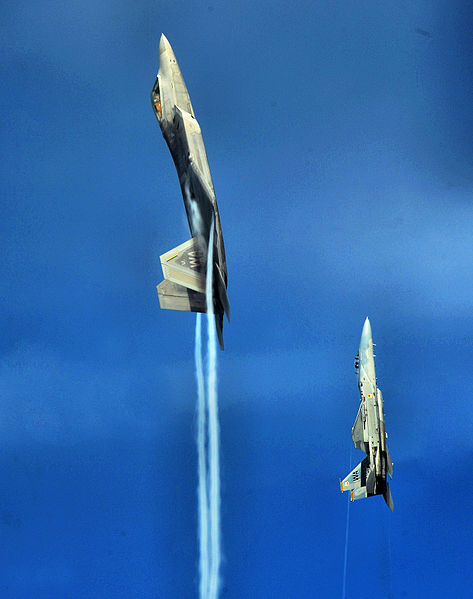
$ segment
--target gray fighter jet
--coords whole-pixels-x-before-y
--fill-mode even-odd
[[[361,403],[358,412],[352,431],[352,437],[355,447],[364,451],[367,455],[345,479],[340,482],[341,492],[350,491],[352,501],[370,496],[382,494],[389,508],[393,511],[394,506],[387,479],[387,473],[392,477],[393,465],[387,446],[383,402],[381,390],[377,386],[374,359],[372,333],[369,319],[366,318],[363,329],[358,353],[355,359]]]
[[[159,71],[151,93],[151,101],[153,109],[176,166],[190,229],[191,239],[160,256],[164,279],[157,287],[161,308],[199,312],[206,312],[206,272],[207,252],[212,222],[214,223],[213,248],[213,309],[220,346],[223,350],[223,312],[229,320],[230,309],[227,293],[227,272],[224,245],[216,197],[200,127],[195,117],[187,89],[174,53],[166,37],[162,34],[159,45]]]

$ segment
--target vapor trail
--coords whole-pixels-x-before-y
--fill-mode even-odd
[[[350,497],[350,493],[347,493],[347,502],[346,525],[345,542],[344,559],[343,576],[342,599],[346,599],[346,582],[347,568],[348,550],[349,528],[349,519]],[[352,468],[352,450],[350,447],[350,457],[349,461],[350,465],[350,472]]]
[[[220,580],[221,548],[220,527],[220,494],[219,437],[217,385],[217,365],[216,332],[213,297],[213,259],[214,219],[210,228],[207,252],[206,289],[207,319],[208,323],[207,368],[207,387],[205,388],[204,372],[202,356],[201,314],[197,314],[195,338],[195,357],[198,403],[197,407],[198,419],[197,441],[198,449],[198,474],[199,478],[198,491],[199,536],[200,556],[199,560],[200,580],[200,599],[218,599]],[[190,209],[190,215],[194,235],[203,235],[203,222],[198,205],[190,194],[188,181],[186,180],[184,190]]]
[[[209,525],[210,519],[209,494],[209,485],[207,429],[207,403],[205,393],[204,369],[202,355],[202,335],[201,314],[197,312],[195,335],[195,357],[197,392],[197,439],[198,461],[198,500],[199,572],[200,576],[199,587],[199,593],[200,599],[209,599],[210,560],[209,556],[210,550]],[[190,218],[194,235],[202,236],[203,232],[203,223],[198,204],[192,196],[190,191],[187,177],[184,184],[184,191],[190,210]]]
[[[198,506],[199,528],[200,559],[199,563],[200,577],[200,599],[207,599],[208,594],[209,574],[209,512],[207,482],[208,477],[207,466],[206,443],[206,408],[202,351],[201,324],[201,314],[197,312],[195,335],[195,356],[197,391],[197,419],[198,423],[197,436],[198,460]]]
[[[213,251],[214,221],[213,219],[210,230],[207,260],[206,287],[207,316],[208,324],[208,351],[207,394],[209,449],[209,496],[210,518],[210,564],[209,587],[209,599],[217,599],[219,591],[220,577],[219,577],[221,557],[220,522],[220,482],[219,459],[219,434],[218,411],[217,376],[216,327],[213,306]]]
[[[348,547],[349,523],[349,517],[350,499],[350,495],[348,492],[347,497],[347,508],[346,525],[345,544],[344,559],[343,578],[342,599],[346,599],[346,581],[347,569]]]

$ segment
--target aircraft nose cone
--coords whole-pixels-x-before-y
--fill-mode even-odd
[[[162,33],[159,44],[159,54],[161,54],[168,50],[172,50],[171,46],[164,33]]]
[[[364,347],[368,346],[369,342],[372,338],[372,332],[370,322],[368,317],[367,317],[364,323],[364,324],[361,337],[360,346],[360,347]]]
[[[365,320],[362,332],[362,336],[365,337],[372,337],[372,332],[370,322],[368,317],[366,317],[366,320]]]

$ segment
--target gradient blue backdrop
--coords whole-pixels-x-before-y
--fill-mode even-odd
[[[380,497],[350,505],[347,597],[472,597],[472,374],[473,72],[471,3],[458,1],[354,1],[312,2],[131,1],[26,2],[2,4],[1,182],[0,543],[0,597],[15,599],[192,598],[197,596],[195,393],[193,354],[194,315],[160,311],[155,286],[161,279],[158,255],[189,238],[176,172],[150,105],[149,95],[158,67],[158,37],[164,31],[176,52],[203,132],[217,194],[227,252],[232,323],[225,327],[226,352],[219,354],[224,565],[222,599],[341,597],[347,498],[339,493],[339,481],[363,455],[349,447],[359,398],[352,366],[365,316],[369,314],[377,347],[377,374],[384,396],[390,447],[394,462],[393,516]]]

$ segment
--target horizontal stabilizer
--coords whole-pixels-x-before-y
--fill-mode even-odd
[[[206,298],[204,293],[200,293],[172,282],[168,280],[164,280],[157,286],[157,290],[161,309],[167,309],[197,312],[206,312]]]
[[[206,298],[205,294],[197,292],[177,284],[170,281],[164,280],[157,287],[158,295],[161,309],[167,309],[206,313]],[[224,347],[223,334],[223,314],[214,314],[215,319],[216,329],[220,347],[223,351]]]
[[[386,481],[386,489],[383,495],[386,503],[393,513],[394,507],[392,496],[390,490],[389,484]]]
[[[352,490],[351,493],[351,498],[350,496],[351,501],[354,501],[368,497],[367,488],[364,486],[357,489]]]
[[[164,278],[167,280],[194,291],[205,294],[206,268],[206,255],[202,250],[199,238],[195,237],[160,256],[161,264]]]
[[[207,313],[206,293],[206,255],[201,249],[201,241],[197,238],[193,238],[160,256],[161,265],[165,279],[157,286],[160,308],[166,309]],[[229,318],[229,306],[225,283],[217,264],[214,270],[217,277],[217,288],[218,296],[214,298],[215,323],[220,346],[223,351],[223,314],[220,310],[218,299],[222,305],[222,308]]]

